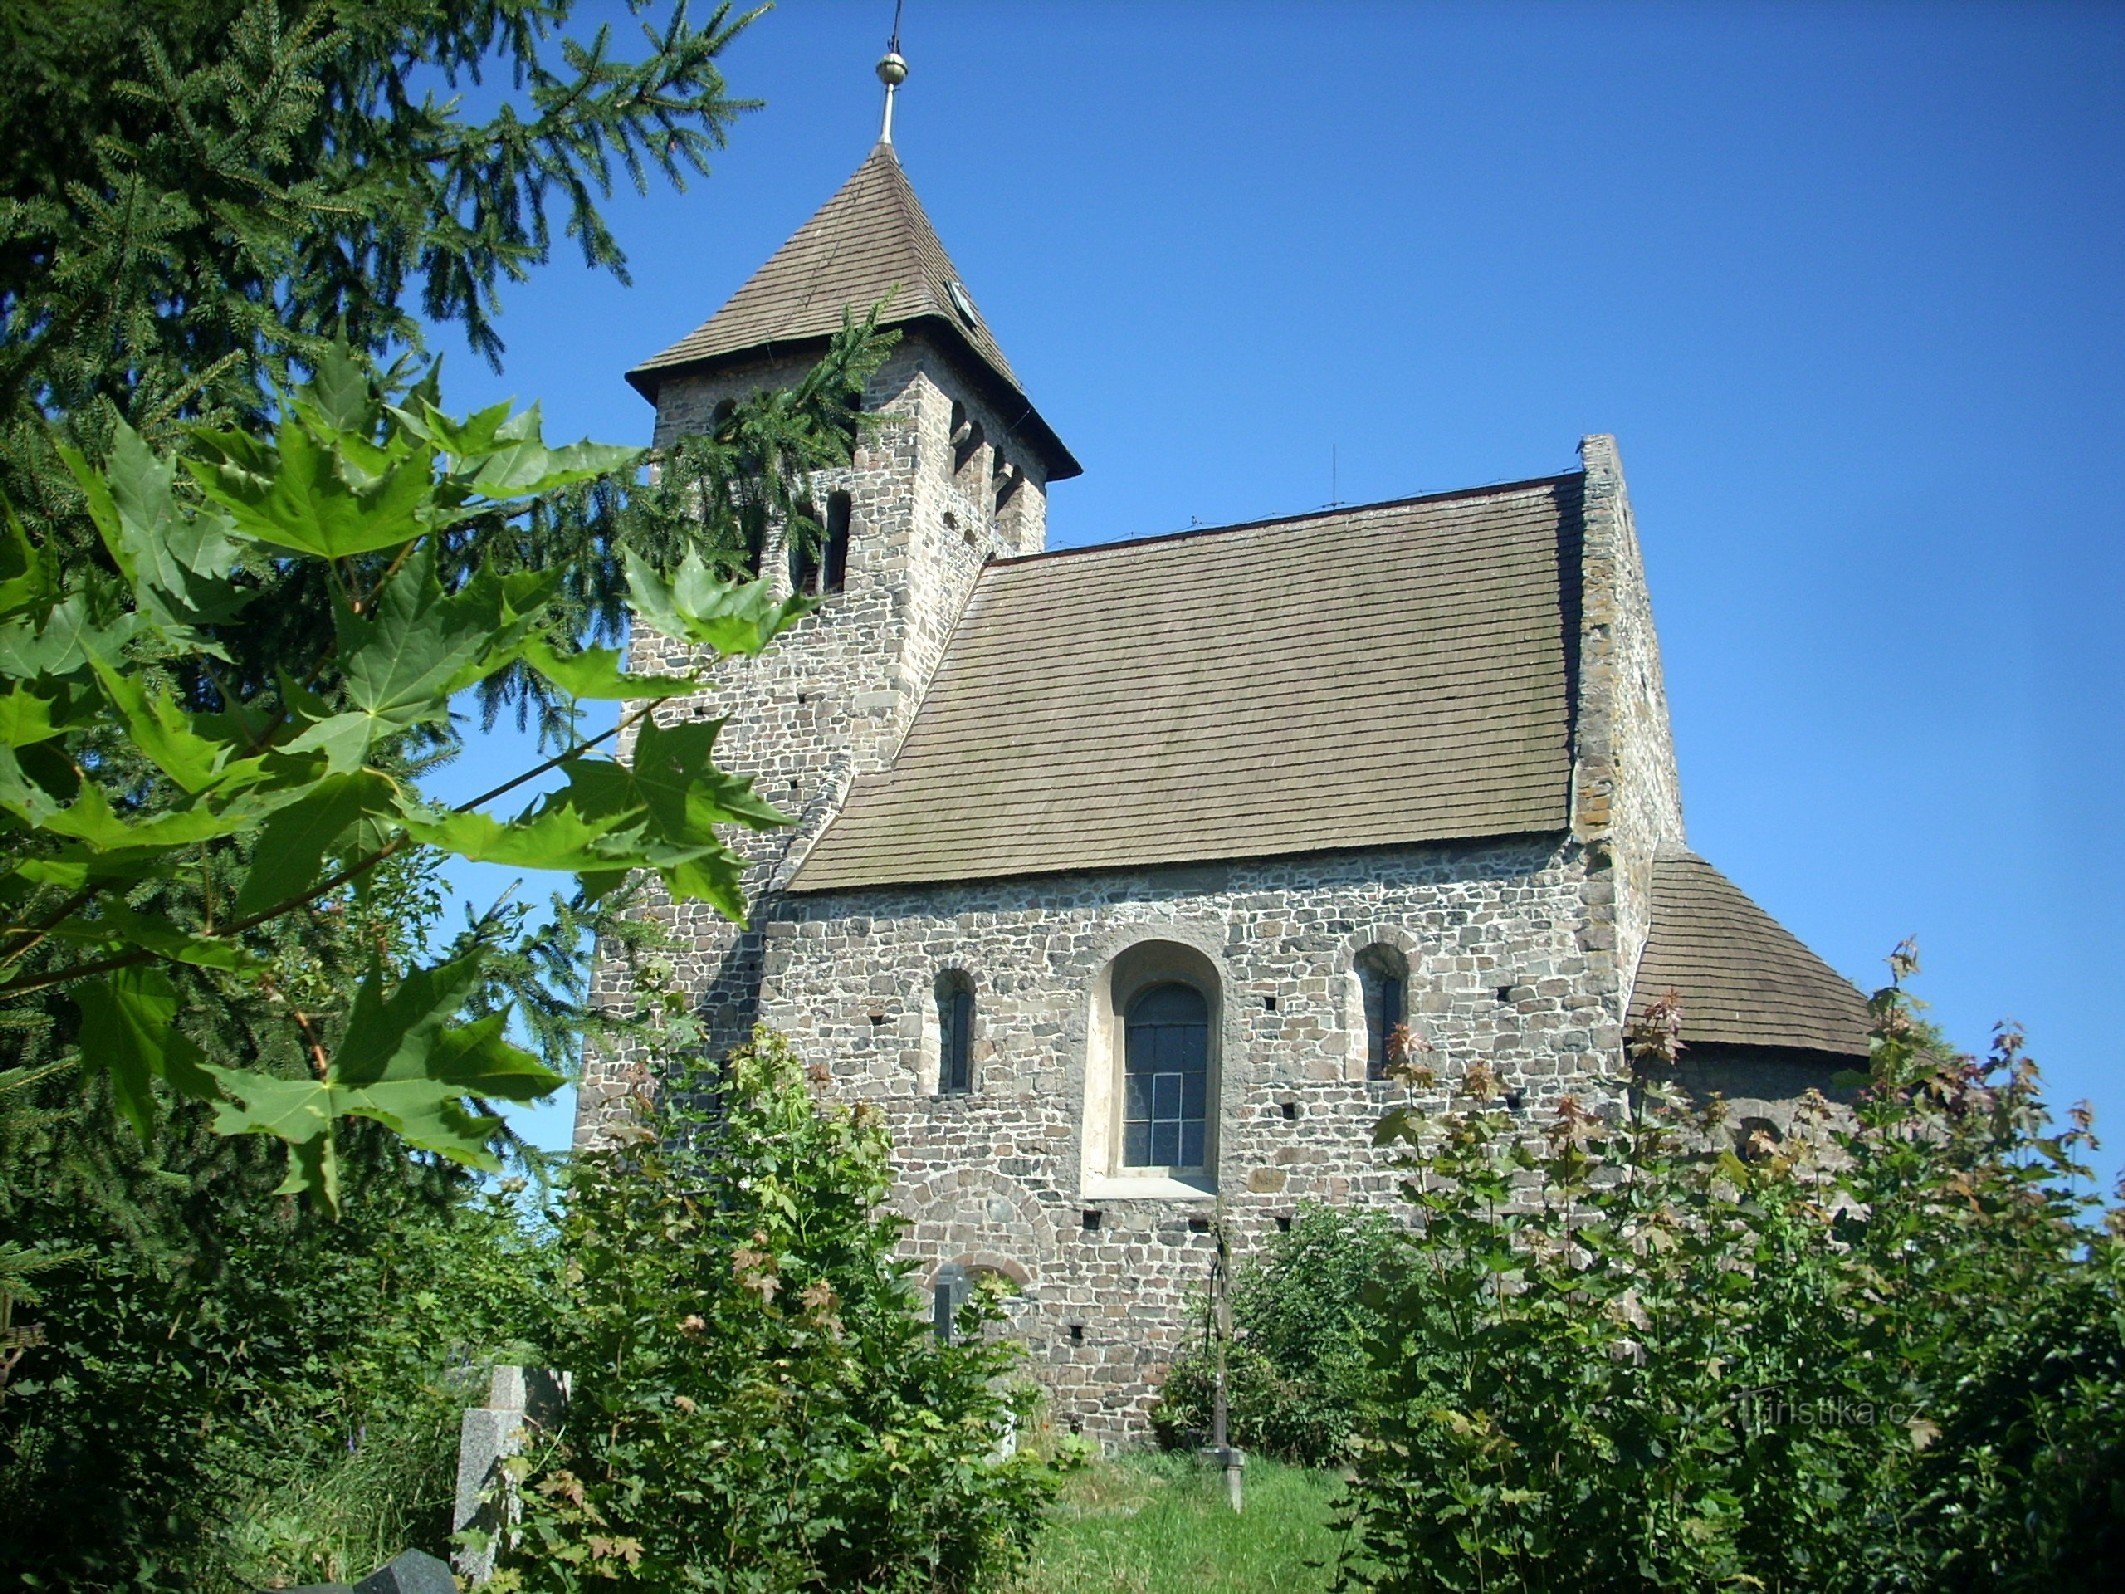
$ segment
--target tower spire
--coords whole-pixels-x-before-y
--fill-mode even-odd
[[[900,53],[900,20],[902,0],[896,0],[893,27],[886,53],[877,64],[875,71],[885,88],[883,116],[880,143],[888,145],[892,144],[892,127],[895,93],[897,88],[908,76],[908,65]]]

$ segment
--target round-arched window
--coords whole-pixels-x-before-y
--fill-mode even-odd
[[[1132,1168],[1161,1168],[1176,1172],[1200,1172],[1206,1164],[1209,1039],[1208,1005],[1203,993],[1192,986],[1176,982],[1151,986],[1131,1001],[1126,1016],[1123,1122],[1123,1165]]]

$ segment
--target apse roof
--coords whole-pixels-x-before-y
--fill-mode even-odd
[[[1078,463],[1033,406],[940,240],[889,144],[881,142],[836,193],[779,248],[705,324],[627,373],[630,383],[653,400],[660,382],[675,371],[701,368],[738,358],[823,345],[843,324],[844,310],[860,316],[882,302],[881,325],[923,328],[960,359],[1005,423],[1024,435],[1041,454],[1051,481],[1081,474]]]
[[[1679,996],[1684,1046],[1706,1042],[1803,1049],[1863,1058],[1868,1054],[1869,1014],[1861,993],[1708,862],[1684,849],[1665,850],[1655,861],[1650,935],[1633,986],[1632,1016],[1641,1017],[1670,990]]]

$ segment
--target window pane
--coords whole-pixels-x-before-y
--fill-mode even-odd
[[[1181,1132],[1181,1154],[1177,1165],[1190,1168],[1199,1168],[1205,1165],[1205,1154],[1206,1126],[1200,1120],[1183,1124]]]
[[[1188,1119],[1201,1119],[1205,1116],[1206,1076],[1203,1072],[1193,1072],[1182,1076],[1180,1115]]]
[[[1177,1165],[1179,1161],[1179,1124],[1162,1122],[1151,1125],[1152,1164],[1166,1166]]]
[[[1133,1121],[1147,1121],[1151,1115],[1151,1099],[1150,1076],[1139,1072],[1130,1072],[1125,1079],[1124,1117]]]
[[[1177,1118],[1180,1112],[1180,1075],[1163,1073],[1153,1077],[1153,1105],[1152,1116],[1159,1121]]]
[[[1129,1009],[1130,1024],[1179,1023],[1201,1025],[1207,1023],[1207,1005],[1202,993],[1189,986],[1175,983],[1157,986],[1139,996]]]
[[[1150,1147],[1150,1127],[1147,1123],[1137,1122],[1126,1124],[1124,1134],[1124,1164],[1131,1166],[1144,1166],[1151,1164]]]
[[[1156,1065],[1155,1029],[1132,1023],[1127,1030],[1126,1045],[1127,1066],[1131,1069],[1149,1069]]]

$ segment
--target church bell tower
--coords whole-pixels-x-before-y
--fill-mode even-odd
[[[757,906],[784,885],[857,780],[891,764],[985,562],[1044,549],[1048,486],[1081,472],[1077,462],[1032,404],[917,198],[892,145],[893,95],[908,69],[895,50],[878,64],[887,99],[881,139],[845,183],[698,329],[627,373],[627,381],[656,407],[655,448],[713,429],[720,406],[760,389],[792,386],[810,369],[844,321],[881,305],[878,323],[900,339],[861,395],[868,424],[849,468],[817,472],[813,485],[828,534],[820,559],[799,565],[775,542],[763,554],[763,573],[819,595],[821,606],[759,658],[719,662],[712,688],[659,711],[728,720],[717,748],[723,767],[754,777],[762,795],[798,820],[794,828],[733,839],[749,859],[748,896]],[[727,924],[701,904],[654,904],[683,950],[677,977],[701,998],[714,1047],[733,1045],[749,1031],[760,971],[757,934]],[[593,1139],[623,1091],[617,1061],[586,1066],[576,1140]],[[631,647],[636,670],[692,665],[685,647],[638,626]],[[600,967],[600,992],[619,1000],[618,972]]]

